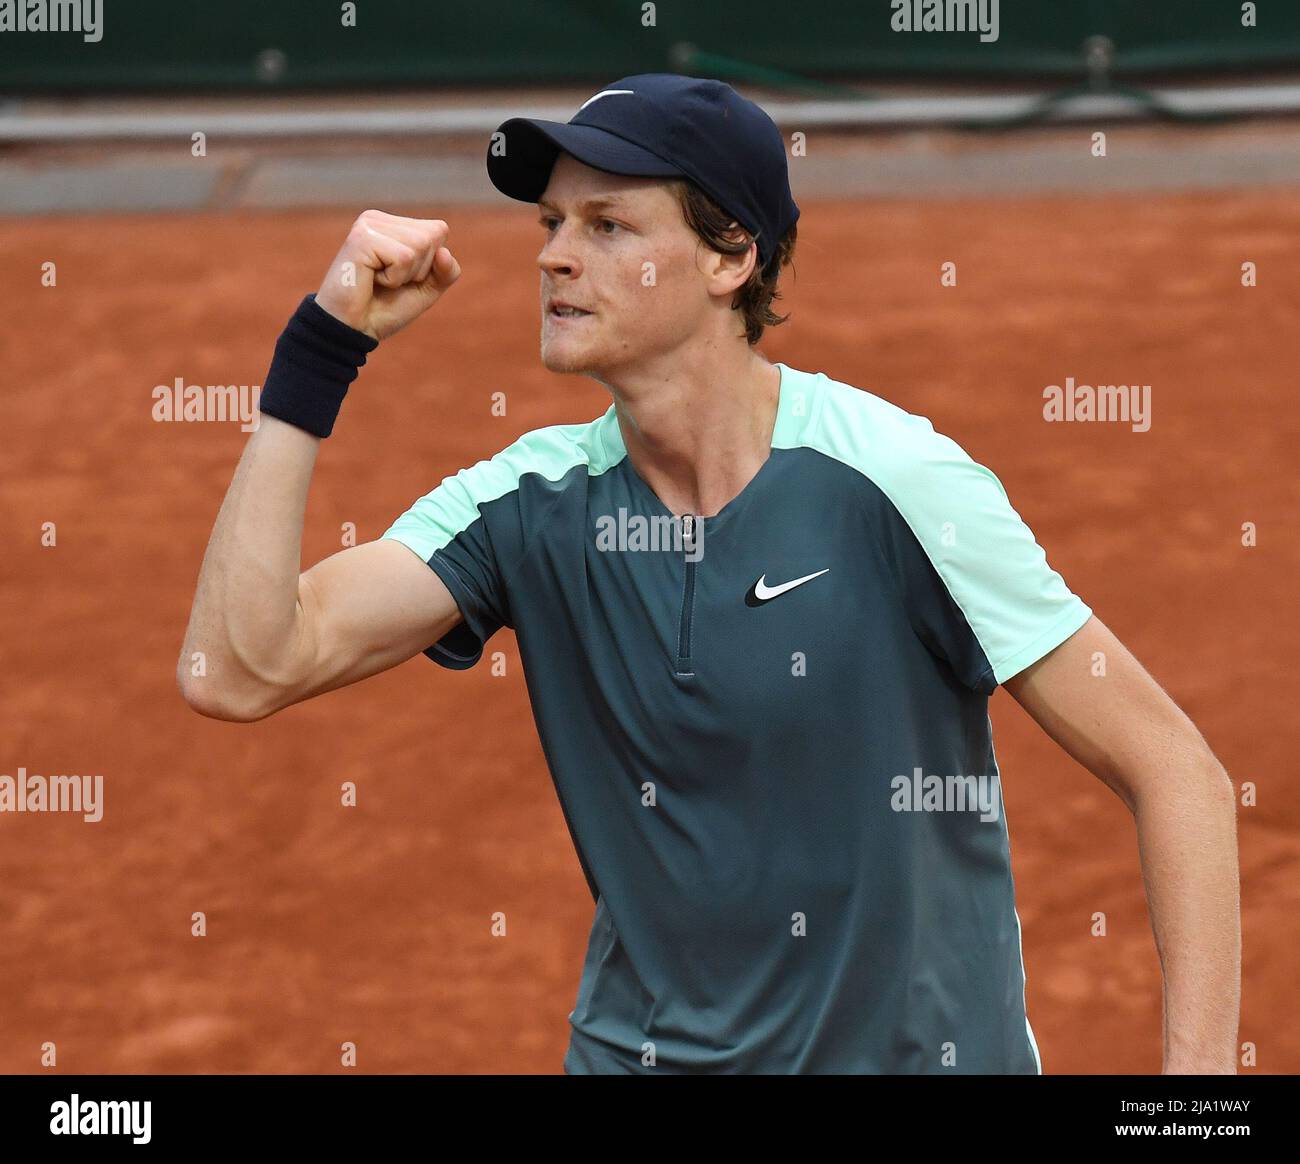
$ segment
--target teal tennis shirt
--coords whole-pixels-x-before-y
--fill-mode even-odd
[[[991,692],[1081,628],[1092,612],[1053,569],[996,477],[923,418],[847,384],[783,365],[771,454],[743,491],[715,516],[675,518],[631,466],[613,407],[591,422],[537,428],[492,457],[445,478],[382,535],[408,546],[444,581],[463,620],[424,653],[446,668],[470,668],[501,626],[515,630],[537,730],[595,907],[564,1063],[566,1073],[1042,1073],[1025,1006],[1021,937],[987,703]]]

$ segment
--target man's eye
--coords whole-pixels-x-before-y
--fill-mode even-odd
[[[610,234],[612,231],[604,229],[608,227],[618,230],[622,229],[621,224],[609,219],[598,219],[598,228],[604,233]],[[555,216],[544,216],[538,219],[538,223],[544,227],[549,231],[555,229],[555,225],[558,220]]]

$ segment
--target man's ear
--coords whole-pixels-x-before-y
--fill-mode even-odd
[[[711,284],[711,292],[720,296],[731,294],[743,287],[758,264],[757,244],[752,242],[747,251],[734,255],[714,250],[701,241],[699,245],[702,251],[702,256],[698,263]]]

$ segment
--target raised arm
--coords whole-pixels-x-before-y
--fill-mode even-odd
[[[234,721],[255,721],[291,704],[375,674],[419,653],[457,624],[460,615],[453,598],[435,574],[404,546],[383,540],[340,551],[301,573],[302,535],[308,488],[322,436],[265,412],[248,441],[222,505],[206,551],[177,668],[178,685],[187,703],[202,715]],[[460,266],[445,245],[446,222],[408,219],[368,210],[356,220],[314,300],[317,308],[375,342],[394,334],[433,304],[460,276]],[[295,392],[310,394],[316,361],[299,353],[294,365]],[[328,369],[320,374],[322,398],[338,388]]]

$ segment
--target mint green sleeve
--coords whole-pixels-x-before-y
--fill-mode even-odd
[[[400,542],[417,554],[446,585],[460,612],[461,622],[423,653],[448,669],[468,669],[481,659],[487,641],[501,628],[512,624],[505,581],[517,556],[520,539],[517,483],[518,472],[504,452],[444,478],[436,488],[414,501],[380,537]]]
[[[442,579],[458,605],[462,621],[447,637],[424,651],[431,659],[450,669],[467,669],[482,657],[486,642],[502,627],[515,627],[510,602],[510,579],[515,575],[529,543],[546,525],[547,506],[561,494],[547,487],[589,460],[592,425],[556,425],[529,431],[492,456],[449,475],[397,517],[380,537],[400,542],[417,554]]]
[[[914,621],[960,663],[958,670],[968,685],[992,689],[1040,659],[1080,629],[1093,613],[1049,563],[1032,531],[1013,506],[1000,480],[990,469],[972,459],[955,441],[934,431],[929,419],[905,413],[895,419],[897,429],[892,447],[880,455],[877,480],[914,538],[915,546],[896,545],[896,559],[901,565]],[[936,575],[952,605],[933,600]],[[964,641],[963,622],[976,643]]]

